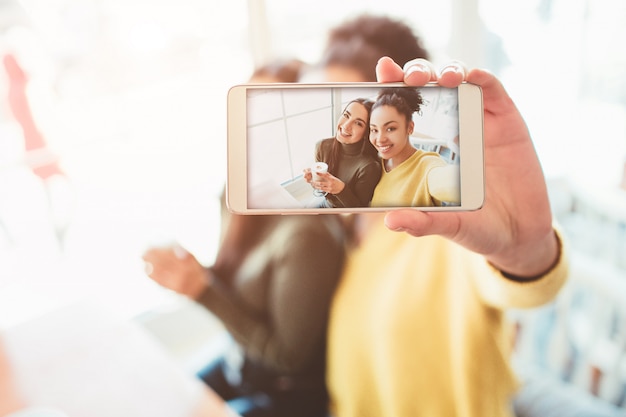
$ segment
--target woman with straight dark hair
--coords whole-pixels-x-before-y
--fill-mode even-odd
[[[318,173],[314,180],[310,169],[305,169],[304,179],[325,196],[322,206],[327,207],[364,207],[368,206],[381,174],[376,150],[369,141],[369,121],[370,113],[373,102],[362,98],[358,98],[349,102],[344,109],[337,124],[335,137],[322,140],[316,144],[315,157],[316,162],[325,162],[328,166],[328,171],[324,173]]]

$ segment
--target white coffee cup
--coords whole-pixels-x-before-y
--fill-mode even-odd
[[[328,171],[328,166],[326,163],[322,162],[317,162],[311,167],[311,171],[313,176],[313,181],[318,181],[322,179],[316,174],[323,173],[327,173]]]
[[[312,165],[311,169],[312,177],[312,181],[317,181],[321,180],[321,178],[318,174],[323,173],[327,173],[328,171],[328,166],[326,163],[322,162],[316,162],[316,163]],[[313,193],[317,196],[324,196],[328,193],[326,193],[320,190],[314,189]]]

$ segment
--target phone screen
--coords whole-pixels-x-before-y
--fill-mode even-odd
[[[401,207],[462,209],[463,203],[462,172],[461,162],[466,148],[463,143],[466,137],[461,130],[459,89],[435,86],[419,87],[392,87],[379,84],[367,85],[280,87],[259,85],[244,90],[245,112],[237,112],[245,117],[245,131],[242,149],[245,156],[244,182],[239,189],[245,189],[245,211],[305,211],[310,209],[348,211],[359,209],[385,209]],[[230,155],[229,162],[242,157]],[[414,91],[407,94],[397,89]],[[481,130],[479,145],[483,146]]]

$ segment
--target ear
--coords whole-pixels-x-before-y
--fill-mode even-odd
[[[408,127],[408,134],[411,135],[413,133],[414,129],[414,123],[415,125],[414,121],[410,121],[412,122],[409,122]]]

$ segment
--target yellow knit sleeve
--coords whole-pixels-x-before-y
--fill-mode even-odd
[[[569,273],[569,263],[567,255],[567,249],[562,234],[557,225],[553,225],[560,249],[558,261],[552,268],[541,277],[528,281],[517,281],[509,278],[479,255],[475,254],[472,260],[476,283],[479,292],[486,303],[500,309],[509,308],[530,308],[539,306],[547,303],[554,299],[567,280]]]

